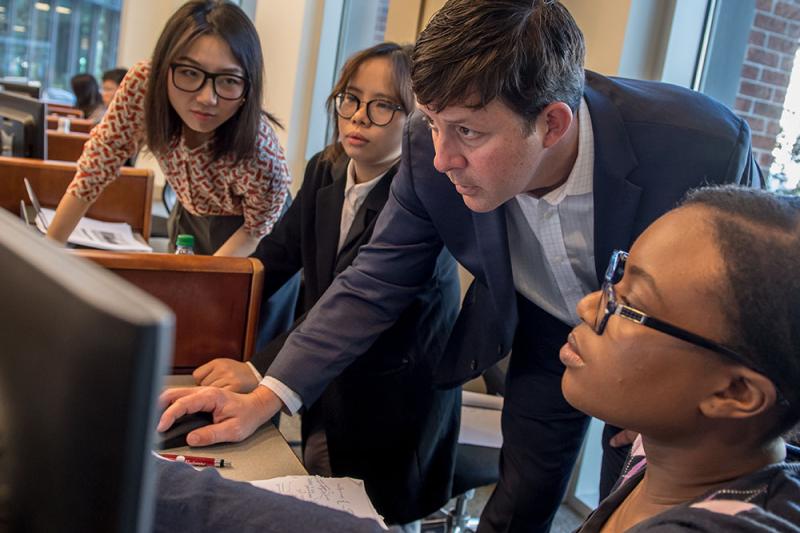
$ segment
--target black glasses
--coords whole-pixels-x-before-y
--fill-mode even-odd
[[[395,112],[403,110],[402,106],[383,99],[375,99],[365,103],[367,117],[372,124],[380,127],[388,125],[393,119]],[[335,106],[337,114],[344,119],[349,119],[354,116],[362,104],[361,100],[356,96],[347,92],[338,94],[335,98]]]
[[[247,79],[238,75],[223,73],[210,73],[193,66],[179,63],[171,63],[173,85],[178,89],[187,92],[196,92],[205,86],[206,80],[211,79],[214,92],[219,98],[226,100],[237,100],[243,97],[248,87],[249,83]]]
[[[598,335],[602,335],[611,316],[615,315],[639,324],[656,330],[694,345],[716,352],[754,370],[761,371],[754,367],[752,362],[740,354],[716,342],[650,316],[632,307],[619,303],[613,286],[620,281],[624,272],[624,267],[628,256],[627,252],[616,250],[612,254],[605,276],[600,299],[593,329]]]

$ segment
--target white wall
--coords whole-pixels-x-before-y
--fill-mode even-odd
[[[299,188],[306,162],[305,151],[309,110],[316,67],[316,51],[319,45],[319,35],[322,22],[323,0],[259,0],[256,6],[255,24],[261,38],[266,70],[265,107],[279,118],[286,128],[278,132],[293,179],[293,193]]]
[[[117,65],[129,68],[138,61],[151,57],[155,45],[167,20],[184,2],[184,0],[124,0],[120,23],[120,33],[117,59]]]

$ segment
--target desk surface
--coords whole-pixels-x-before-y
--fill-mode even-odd
[[[196,448],[184,447],[169,449],[164,452],[220,458],[230,461],[233,466],[217,469],[221,475],[229,479],[241,481],[250,481],[290,475],[308,475],[306,471],[280,432],[272,424],[268,423],[247,439],[239,443],[228,443]],[[192,376],[167,376],[166,386],[193,386]]]

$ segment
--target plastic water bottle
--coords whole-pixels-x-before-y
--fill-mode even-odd
[[[176,245],[175,254],[184,255],[194,255],[194,249],[193,251],[194,241],[194,236],[189,234],[178,234],[176,241]]]

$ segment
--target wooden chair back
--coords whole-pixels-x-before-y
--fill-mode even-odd
[[[70,132],[81,133],[89,133],[95,124],[92,120],[74,117],[69,117],[70,127]],[[50,114],[47,118],[47,126],[48,130],[57,130],[58,128],[59,118],[64,118],[57,115]]]
[[[19,215],[20,199],[29,204],[23,181],[24,176],[28,178],[43,207],[55,208],[66,191],[77,170],[76,163],[7,157],[0,157],[0,207]],[[118,178],[106,187],[87,213],[88,217],[111,222],[126,222],[148,241],[150,236],[154,178],[152,170],[123,167]]]
[[[47,109],[48,113],[72,118],[84,118],[83,112],[79,109],[69,106],[57,104],[47,103]]]
[[[159,254],[122,253],[82,249],[73,252],[106,268],[157,298],[171,308],[176,317],[176,331],[173,373],[182,374],[190,373],[199,366],[217,357],[227,357],[243,361],[251,357],[254,349],[263,284],[263,266],[258,259],[246,258]]]
[[[81,155],[85,144],[90,137],[88,133],[72,132],[68,133],[47,129],[47,148],[48,155],[47,159],[52,160],[77,162]]]

